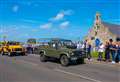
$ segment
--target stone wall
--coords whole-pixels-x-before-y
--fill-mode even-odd
[[[96,30],[93,26],[92,28],[90,32],[89,32],[87,37],[85,38],[93,45],[95,45],[95,40],[98,39],[102,42],[100,43],[104,43],[110,39],[116,40],[116,35],[115,35],[109,31],[108,27],[106,27],[102,24],[101,24],[99,29],[96,31]]]

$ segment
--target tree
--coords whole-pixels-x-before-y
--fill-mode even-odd
[[[36,39],[32,38],[31,38],[27,40],[27,43],[34,44],[36,44]]]

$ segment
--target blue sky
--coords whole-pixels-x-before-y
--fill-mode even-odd
[[[24,41],[28,38],[48,38],[53,37],[64,38],[68,39],[77,40],[82,39],[86,34],[87,36],[88,31],[93,25],[95,14],[97,11],[101,13],[102,20],[108,22],[118,24],[120,24],[120,10],[119,12],[120,4],[119,6],[120,2],[119,0],[0,0],[0,37],[6,35],[8,40],[17,40]],[[2,38],[0,39],[1,41],[2,39]]]

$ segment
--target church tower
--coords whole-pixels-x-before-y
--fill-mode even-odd
[[[101,24],[101,18],[100,17],[101,15],[98,11],[95,16],[95,23],[94,21],[95,26],[97,26]]]
[[[109,39],[113,39],[115,41],[118,36],[119,39],[120,35],[120,31],[119,33],[120,27],[120,25],[113,24],[105,22],[104,23],[104,19],[102,22],[101,17],[101,15],[98,11],[95,15],[95,19],[92,27],[89,31],[88,34],[85,39],[87,39],[91,44],[97,48],[100,44],[101,43],[105,44],[107,40],[108,42]]]
[[[101,20],[100,16],[101,16],[99,12],[97,12],[95,16],[94,27],[95,32],[95,36],[97,36],[97,34],[100,28],[101,24]]]

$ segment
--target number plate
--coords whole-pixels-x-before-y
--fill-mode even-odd
[[[77,57],[72,57],[71,60],[77,60]]]

